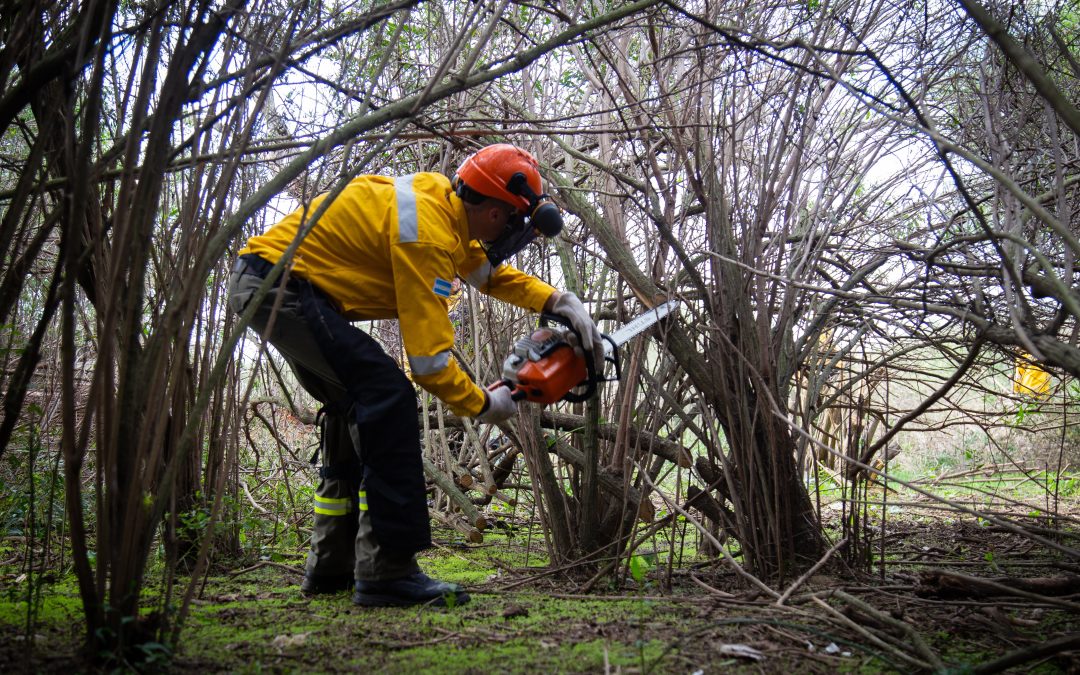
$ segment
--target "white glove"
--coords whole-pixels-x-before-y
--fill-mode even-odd
[[[595,365],[597,376],[603,374],[604,364],[604,343],[599,331],[589,314],[579,299],[572,293],[562,292],[551,308],[551,313],[566,318],[585,343],[579,346],[574,344],[576,336],[571,334],[568,341],[577,349],[581,348],[591,356]]]
[[[493,424],[504,421],[514,415],[517,409],[517,402],[512,399],[510,387],[501,386],[493,390],[485,390],[486,401],[484,407],[475,419],[482,423]]]

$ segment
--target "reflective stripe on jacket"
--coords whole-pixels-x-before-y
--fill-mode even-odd
[[[482,292],[514,305],[539,312],[555,288],[504,264],[493,270],[478,242],[470,242],[465,208],[444,175],[431,173],[420,173],[402,177],[360,176],[352,180],[326,210],[298,248],[291,273],[311,282],[335,302],[344,317],[351,320],[399,319],[402,338],[415,382],[443,400],[457,415],[473,416],[479,413],[484,401],[483,391],[465,375],[450,353],[455,332],[447,314],[450,285],[457,275]],[[253,253],[275,263],[294,239],[304,218],[315,210],[326,196],[322,195],[248,242],[240,254]]]

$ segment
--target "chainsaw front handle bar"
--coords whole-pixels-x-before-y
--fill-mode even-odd
[[[516,387],[512,381],[507,379],[502,379],[493,383],[486,388],[490,391],[493,391],[503,386],[512,389],[511,396],[512,400],[519,402],[527,397],[527,392],[523,389]]]

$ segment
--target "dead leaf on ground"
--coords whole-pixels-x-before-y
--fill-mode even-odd
[[[720,646],[719,651],[721,655],[758,661],[764,659],[764,654],[760,651],[747,645],[741,644],[725,644]]]
[[[278,649],[283,650],[303,646],[307,641],[312,632],[306,632],[293,635],[279,635],[272,640],[272,645]]]

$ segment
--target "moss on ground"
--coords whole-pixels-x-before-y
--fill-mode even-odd
[[[593,595],[573,595],[579,582],[543,571],[544,555],[525,549],[525,538],[516,534],[478,547],[445,543],[421,557],[421,566],[433,576],[467,585],[474,600],[457,608],[358,608],[348,592],[309,598],[298,593],[303,564],[281,565],[269,561],[200,579],[170,668],[171,672],[291,673],[373,672],[378,673],[587,673],[603,672],[702,673],[757,672],[869,673],[909,671],[906,662],[813,613],[808,601],[779,612],[768,599],[753,598],[724,567],[677,568],[674,591],[661,591],[666,547],[662,541],[638,554],[649,564],[620,587],[606,580],[595,586]],[[959,668],[993,659],[1012,648],[1075,631],[1075,618],[1061,612],[1006,608],[1004,618],[989,615],[977,607],[956,607],[951,602],[896,596],[881,611],[897,611],[923,635],[948,666]],[[26,635],[26,579],[15,571],[0,569],[0,672],[85,671],[76,657],[84,637],[81,604],[74,579],[66,576],[43,585],[32,636]],[[940,541],[943,555],[982,559],[970,540],[1003,548],[1009,542],[992,538],[976,523],[947,524],[930,529],[911,520],[891,543],[907,556],[919,553],[930,542]],[[824,573],[807,581],[802,591],[824,594],[839,581]],[[159,581],[144,589],[145,613],[163,606]],[[738,595],[721,601],[689,579],[691,573],[697,581]],[[740,646],[762,651],[762,661],[731,655]],[[170,605],[178,605],[189,580],[179,579]]]
[[[669,645],[662,639],[681,618],[658,610],[655,603],[630,599],[616,601],[559,599],[533,594],[498,595],[480,594],[469,604],[455,609],[415,608],[360,609],[353,606],[347,592],[308,600],[288,601],[254,607],[241,602],[195,608],[186,629],[180,663],[204,664],[220,653],[237,657],[238,663],[229,663],[225,669],[245,668],[244,663],[256,661],[274,668],[306,670],[429,673],[482,672],[517,673],[544,672],[596,672],[607,667],[631,668],[660,663]]]
[[[82,602],[73,576],[58,580],[39,582],[43,584],[34,599],[35,607],[35,617],[40,623],[48,625],[62,625],[81,621],[83,616]],[[11,582],[0,586],[0,625],[16,626],[26,624],[28,608],[28,583],[25,577],[21,575]]]
[[[683,632],[688,617],[678,603],[667,605],[631,597],[616,599],[557,598],[541,593],[475,593],[471,603],[454,609],[420,608],[362,609],[352,605],[349,592],[309,598],[299,595],[298,577],[271,566],[236,577],[210,577],[201,596],[193,600],[172,665],[174,671],[256,672],[342,672],[347,671],[427,673],[482,672],[517,673],[544,672],[596,672],[606,669],[669,671],[664,665],[679,651],[670,649],[672,631]],[[52,670],[55,663],[73,662],[82,636],[73,628],[81,625],[82,608],[72,579],[43,588],[35,662],[28,670]],[[10,589],[0,597],[0,635],[7,641],[17,640],[25,623],[25,602]],[[435,567],[447,577],[466,583],[476,573],[459,557],[443,555]],[[3,655],[9,665],[18,651]]]
[[[404,650],[385,662],[382,666],[386,671],[430,674],[453,672],[533,673],[542,672],[608,672],[615,669],[622,670],[637,669],[645,673],[653,664],[660,665],[659,661],[665,650],[664,642],[657,640],[631,645],[599,639],[563,644],[558,641],[539,638],[524,638],[506,641],[493,648],[485,646],[468,647],[448,650],[435,645]],[[362,669],[371,664],[356,662],[353,666]]]

